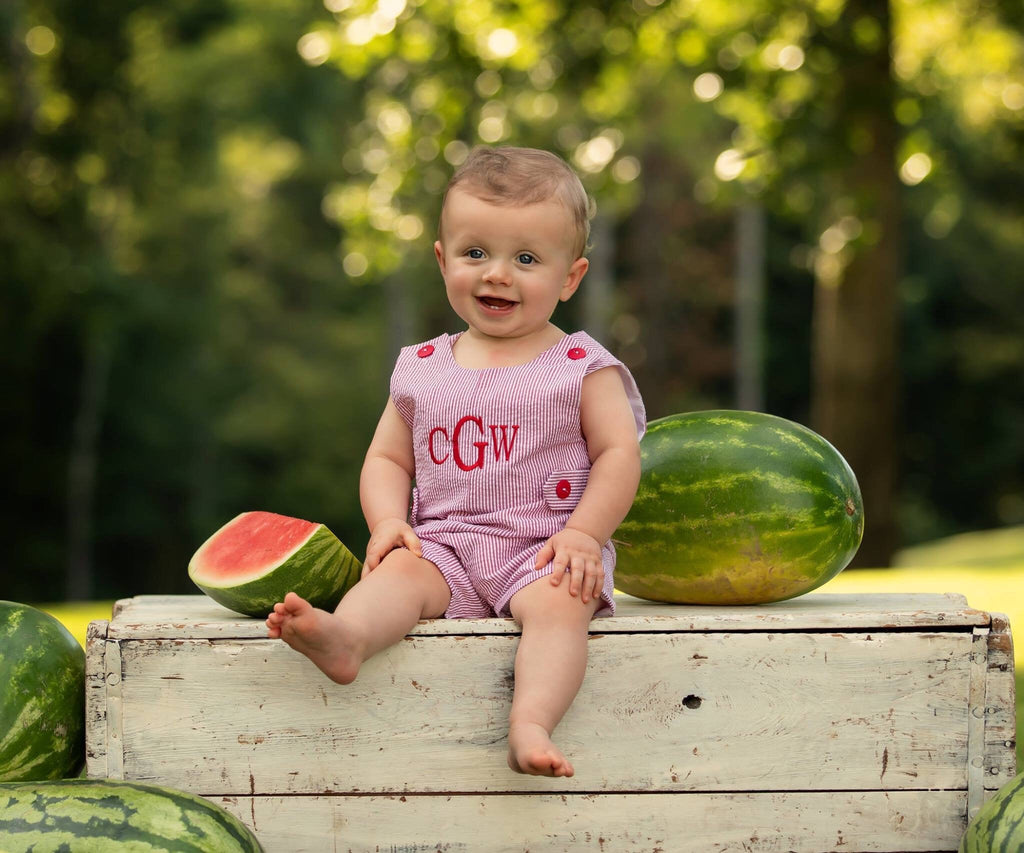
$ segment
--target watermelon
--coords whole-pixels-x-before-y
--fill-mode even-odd
[[[29,605],[0,600],[0,782],[57,779],[78,773],[84,760],[85,654],[78,642],[57,619]]]
[[[651,422],[641,443],[642,473],[636,499],[613,539],[617,547],[616,588],[639,597],[666,602],[714,605],[754,604],[794,598],[824,584],[847,565],[860,545],[864,525],[861,494],[853,471],[835,448],[814,431],[791,421],[758,412],[716,410],[673,415]]]
[[[262,511],[242,512],[218,530],[198,548],[189,564],[189,577],[208,596],[231,610],[250,616],[266,616],[274,604],[282,600],[287,592],[294,591],[318,608],[333,609],[347,590],[359,579],[362,564],[324,524]]]
[[[1024,772],[998,790],[996,794],[983,805],[969,825],[960,843],[959,853],[1013,853],[1024,850]]]
[[[22,852],[114,853],[133,851],[178,851],[182,853],[257,853],[262,847],[250,829],[224,809],[196,795],[157,785],[108,780],[77,779],[45,782],[0,784],[0,851]]]

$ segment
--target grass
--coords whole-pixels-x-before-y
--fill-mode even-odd
[[[895,567],[888,569],[864,569],[844,572],[821,588],[820,592],[879,593],[943,593],[950,592],[964,594],[970,606],[980,610],[1003,612],[1009,617],[1011,629],[1019,626],[1024,638],[1024,525],[1001,530],[964,534],[902,551]],[[60,620],[84,646],[87,626],[90,621],[110,618],[113,601],[98,601],[38,605]],[[1015,644],[1017,745],[1018,770],[1024,767],[1024,641]]]

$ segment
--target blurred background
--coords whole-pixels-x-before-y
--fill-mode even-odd
[[[944,559],[921,544],[972,531],[997,531],[997,549],[958,537],[962,566],[987,552],[1003,568],[1024,566],[1024,10],[1019,0],[635,0],[617,3],[544,0],[104,0],[11,0],[0,11],[0,474],[4,484],[2,598],[25,601],[103,600],[145,593],[196,592],[185,574],[189,556],[213,531],[241,511],[261,508],[325,523],[361,556],[367,536],[358,505],[358,474],[399,346],[460,328],[446,301],[431,250],[441,195],[450,172],[476,143],[530,145],[554,150],[575,165],[595,203],[590,271],[580,292],[554,319],[565,329],[586,328],[633,369],[651,416],[718,407],[763,410],[809,425],[835,443],[859,476],[868,515],[858,565],[882,568],[916,552],[937,566]]]

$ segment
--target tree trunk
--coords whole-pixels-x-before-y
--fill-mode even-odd
[[[399,276],[393,273],[385,277],[383,284],[386,302],[388,351],[385,357],[385,366],[389,376],[401,348],[414,343],[417,338],[417,331],[414,314],[415,298],[409,288],[404,288]]]
[[[73,601],[90,599],[94,591],[93,540],[93,526],[100,427],[102,419],[112,358],[112,348],[109,341],[98,333],[85,341],[85,356],[81,379],[79,406],[74,420],[68,472],[68,562],[65,592],[65,599]]]
[[[734,216],[697,203],[692,194],[693,176],[680,153],[651,139],[643,155],[643,190],[640,202],[621,228],[616,246],[616,290],[622,296],[627,312],[638,320],[641,330],[637,339],[619,350],[641,389],[650,420],[678,412],[718,407],[729,395],[734,383],[735,363],[731,325],[735,309]],[[672,107],[655,102],[645,109],[653,121]]]
[[[896,543],[894,500],[896,465],[896,406],[898,379],[897,290],[900,273],[900,193],[896,167],[898,131],[893,112],[894,85],[890,65],[891,28],[886,0],[850,0],[839,23],[843,45],[834,133],[838,145],[853,142],[854,149],[832,175],[832,210],[821,230],[832,234],[823,236],[817,266],[813,331],[814,361],[812,421],[816,429],[836,446],[853,468],[862,489],[866,518],[865,538],[854,565],[889,565]],[[868,49],[854,41],[854,25],[873,19],[883,30],[875,48]]]
[[[735,214],[736,242],[736,307],[735,311],[736,387],[735,397],[737,409],[762,412],[764,404],[763,383],[763,325],[765,278],[765,214],[761,206],[751,202],[737,206]]]
[[[0,136],[0,155],[5,159],[13,159],[19,151],[24,151],[25,143],[32,136],[34,120],[40,98],[32,77],[32,63],[25,44],[24,35],[26,29],[24,3],[8,0],[7,7],[2,14],[0,32],[3,42],[0,54],[8,65],[9,84],[13,94],[13,103],[8,106],[9,121],[5,122],[5,133]]]
[[[604,344],[609,344],[609,327],[614,310],[613,301],[614,282],[613,261],[615,254],[615,230],[608,214],[599,214],[592,220],[590,241],[593,247],[589,254],[590,267],[581,287],[583,329]]]

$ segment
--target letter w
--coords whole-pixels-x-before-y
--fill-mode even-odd
[[[519,429],[519,425],[511,425],[512,434],[510,440],[508,434],[509,425],[492,425],[490,427],[495,457],[496,462],[503,456],[505,461],[509,461]],[[501,433],[500,440],[498,434],[499,428]]]

